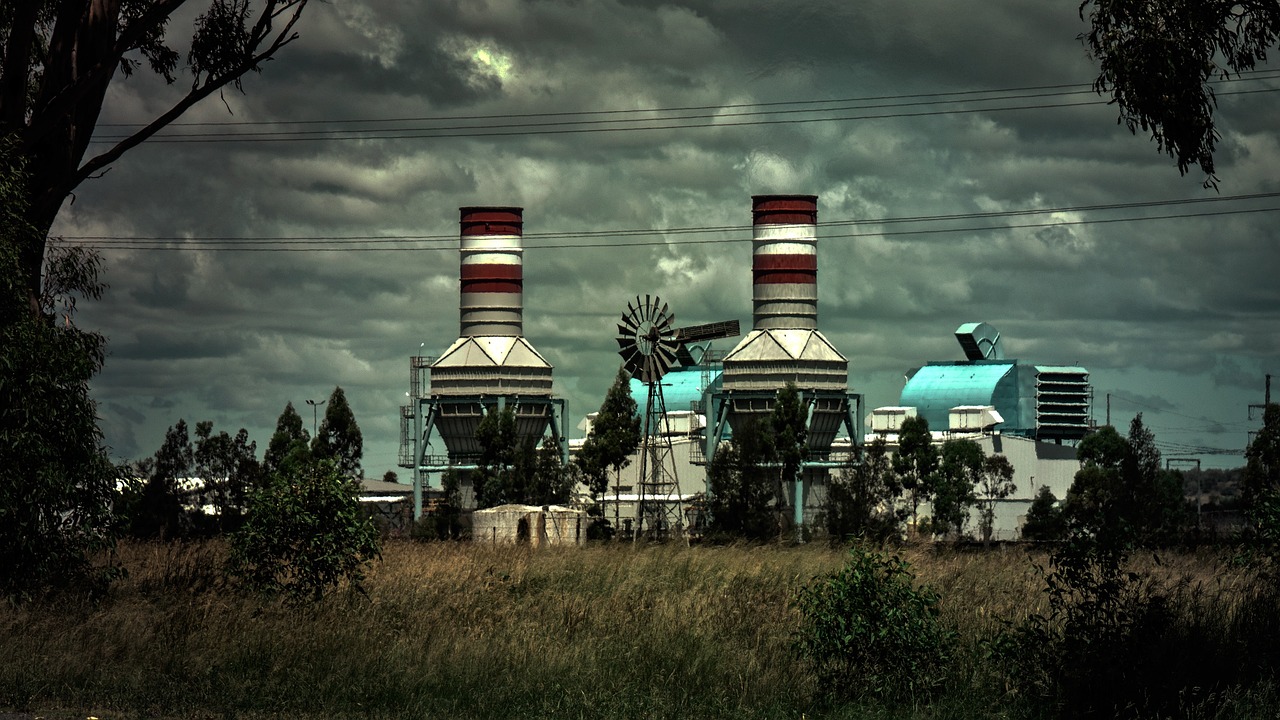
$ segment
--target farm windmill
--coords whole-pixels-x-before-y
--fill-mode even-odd
[[[617,340],[624,367],[631,376],[646,385],[648,390],[644,415],[642,450],[640,457],[635,539],[647,531],[650,539],[666,539],[673,532],[682,534],[684,525],[680,488],[669,434],[664,427],[667,410],[662,390],[662,377],[678,362],[685,362],[689,354],[684,344],[739,335],[738,321],[720,322],[674,329],[675,315],[657,296],[646,295],[642,301],[639,295],[628,305],[617,326]]]

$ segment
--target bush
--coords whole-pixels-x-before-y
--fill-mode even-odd
[[[309,461],[288,464],[267,479],[265,486],[251,496],[244,525],[232,537],[228,572],[250,590],[267,595],[284,595],[290,602],[317,601],[329,590],[346,581],[350,587],[360,590],[365,565],[380,554],[378,535],[370,519],[360,512],[355,481],[343,476],[331,461]]]
[[[938,595],[928,587],[913,585],[915,577],[907,563],[896,556],[870,552],[855,545],[844,568],[833,574],[822,577],[800,591],[796,603],[803,617],[795,645],[797,653],[816,673],[821,693],[837,700],[864,695],[895,699],[936,689],[940,682],[940,670],[950,662],[956,635],[939,621]]]

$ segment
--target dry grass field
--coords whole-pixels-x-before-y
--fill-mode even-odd
[[[825,704],[804,664],[791,651],[799,616],[792,602],[800,586],[843,565],[846,551],[822,546],[639,547],[606,545],[551,550],[403,541],[389,543],[367,579],[366,594],[338,592],[316,605],[296,608],[241,595],[225,584],[220,572],[225,550],[220,543],[123,545],[117,552],[128,574],[103,601],[0,609],[0,710],[101,717],[432,717],[465,718],[575,717],[732,718],[869,717],[1007,717],[1031,714],[1014,688],[986,668],[985,641],[1031,614],[1047,612],[1042,579],[1033,566],[1046,560],[1043,553],[1014,547],[968,550],[905,548],[899,552],[941,597],[942,619],[958,631],[963,647],[946,694],[906,707]],[[1214,623],[1227,623],[1256,585],[1249,571],[1234,567],[1221,553],[1207,552],[1136,560],[1139,568],[1179,594],[1182,612],[1203,614]],[[1271,685],[1221,688],[1240,697],[1212,705],[1224,717],[1278,706]]]

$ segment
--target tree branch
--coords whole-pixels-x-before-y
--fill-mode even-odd
[[[57,193],[63,196],[81,182],[120,158],[125,153],[145,141],[179,117],[194,105],[272,57],[279,50],[299,37],[293,30],[308,0],[292,0],[284,9],[292,9],[293,13],[286,25],[265,50],[249,57],[221,75],[207,79],[205,83],[191,91],[168,110],[146,126],[102,153],[85,162],[64,184],[63,188],[49,188],[50,195]]]
[[[86,94],[110,79],[123,55],[136,47],[145,36],[149,29],[167,20],[187,0],[159,0],[140,18],[132,22],[116,39],[110,50],[101,57],[85,72],[77,74],[59,88],[50,87],[49,91],[41,93],[42,97],[24,134],[24,143],[30,148],[59,126],[45,118],[62,116],[82,100]]]

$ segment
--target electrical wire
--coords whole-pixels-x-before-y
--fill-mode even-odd
[[[277,252],[350,251],[411,251],[452,250],[456,248],[456,237],[434,236],[396,236],[390,237],[368,236],[306,238],[300,237],[252,238],[204,238],[93,236],[63,236],[62,241],[68,244],[89,246],[118,250],[184,249],[184,247],[212,251]],[[1280,211],[1280,207],[1266,207],[1169,214],[1137,217],[1084,219],[1028,223],[821,234],[820,239],[854,239],[872,237],[897,238],[931,235],[1061,227],[1226,216]],[[620,243],[607,241],[595,242],[548,243],[529,246],[544,249],[633,248],[682,245],[707,245],[748,242],[750,237],[701,239],[669,239]],[[640,236],[663,234],[657,230],[647,232]],[[543,239],[553,239],[557,236],[547,234]],[[595,239],[609,234],[591,235]],[[573,238],[572,233],[558,237]]]
[[[204,121],[180,121],[168,124],[167,127],[207,127],[303,125],[327,125],[476,120],[504,120],[518,118],[537,118],[661,113],[699,111],[717,111],[756,108],[842,104],[926,99],[931,98],[960,98],[991,94],[1040,93],[1051,90],[1059,91],[1070,90],[1061,94],[1076,94],[1094,91],[1091,83],[1060,84],[992,89],[975,89],[928,93],[873,96],[827,99],[817,99],[687,106],[677,106],[621,109],[535,112],[529,113],[502,113],[475,115],[456,115],[412,116],[384,118],[367,118],[251,121],[244,120]],[[1234,77],[1216,80],[1211,85],[1280,78],[1280,70],[1257,70],[1242,73]],[[143,128],[146,123],[99,123],[97,127]]]

